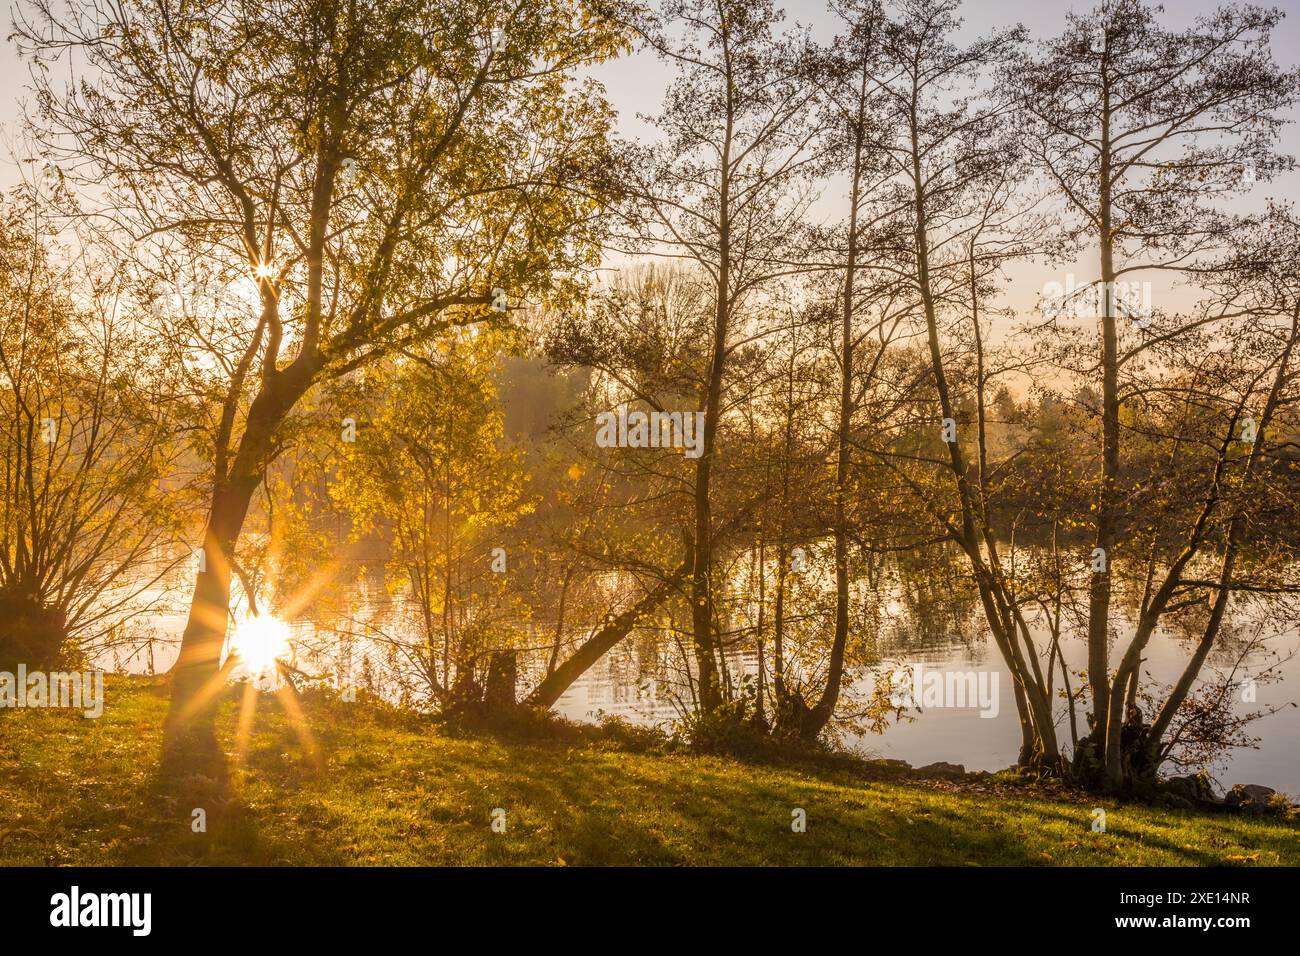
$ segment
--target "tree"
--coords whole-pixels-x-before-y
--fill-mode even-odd
[[[749,431],[733,436],[732,483],[742,487],[730,495],[753,501],[754,520],[746,524],[752,552],[747,563],[754,565],[757,593],[749,598],[758,605],[753,627],[761,667],[756,694],[756,720],[762,713],[766,684],[767,630],[770,625],[772,728],[777,735],[815,738],[822,726],[812,726],[805,689],[814,685],[820,657],[829,646],[829,660],[825,661],[827,691],[837,681],[844,648],[834,622],[828,629],[817,566],[822,543],[835,527],[835,473],[827,474],[826,458],[834,454],[835,437],[828,440],[824,425],[830,403],[841,395],[827,367],[826,326],[835,323],[836,306],[819,302],[800,311],[797,294],[784,323],[775,317],[767,323],[773,330],[743,356],[738,375],[748,386],[736,414],[745,416]],[[768,576],[773,577],[768,614]],[[769,553],[774,554],[774,567],[769,574]],[[821,638],[833,631],[829,642]]]
[[[897,213],[897,197],[886,187],[897,171],[883,145],[886,134],[882,124],[887,86],[882,81],[882,35],[888,23],[879,0],[849,0],[835,9],[847,30],[828,51],[824,85],[834,166],[848,176],[848,214],[843,233],[843,244],[835,247],[840,285],[835,363],[839,372],[838,405],[834,438],[835,466],[832,527],[835,563],[835,606],[833,632],[826,683],[819,699],[801,721],[800,733],[814,738],[832,720],[843,679],[850,618],[850,539],[855,527],[849,511],[854,497],[853,446],[865,438],[858,413],[877,380],[884,360],[911,309],[896,275],[872,267],[872,258],[896,241],[889,235]],[[875,407],[874,423],[878,430],[884,419]]]
[[[1194,274],[1202,258],[1226,247],[1241,224],[1216,203],[1258,176],[1262,181],[1291,163],[1272,149],[1285,110],[1296,100],[1300,74],[1279,69],[1269,51],[1269,36],[1282,14],[1250,6],[1224,7],[1179,32],[1158,23],[1157,10],[1137,0],[1109,0],[1087,15],[1070,15],[1065,33],[1045,45],[1038,57],[1018,60],[1006,75],[1022,93],[1018,104],[1026,117],[1029,145],[1039,169],[1056,188],[1072,218],[1072,235],[1096,248],[1099,278],[1083,288],[1097,294],[1100,362],[1094,364],[1091,344],[1085,362],[1100,380],[1100,472],[1095,501],[1095,549],[1104,559],[1095,563],[1090,583],[1088,681],[1092,703],[1092,743],[1111,788],[1125,784],[1122,750],[1128,686],[1135,680],[1142,649],[1175,596],[1181,571],[1205,543],[1194,519],[1187,539],[1188,551],[1174,559],[1142,610],[1141,619],[1112,676],[1109,667],[1113,576],[1129,557],[1124,552],[1123,420],[1126,403],[1142,392],[1143,361],[1154,353],[1221,320],[1216,313],[1155,326],[1128,306],[1137,274]]]
[[[520,621],[519,595],[507,585],[522,556],[505,535],[534,504],[526,496],[520,455],[503,446],[501,414],[493,382],[501,337],[486,331],[471,330],[438,350],[413,348],[369,371],[366,388],[375,398],[373,415],[361,425],[355,441],[344,443],[341,468],[329,491],[340,509],[350,516],[355,536],[375,534],[383,541],[391,590],[409,596],[418,640],[408,650],[425,684],[421,693],[446,712],[482,702],[482,673],[492,650],[509,646]]]
[[[1192,693],[1210,654],[1226,633],[1229,602],[1261,594],[1286,595],[1300,591],[1281,529],[1295,527],[1295,498],[1287,477],[1296,470],[1284,424],[1297,400],[1297,349],[1300,345],[1300,271],[1292,251],[1300,237],[1300,224],[1287,211],[1274,207],[1259,222],[1237,234],[1233,248],[1208,265],[1209,296],[1201,316],[1218,318],[1221,361],[1200,363],[1210,374],[1193,376],[1185,388],[1208,419],[1205,445],[1214,452],[1184,487],[1204,489],[1191,503],[1191,515],[1174,527],[1186,529],[1159,588],[1147,587],[1137,633],[1126,649],[1111,689],[1112,696],[1123,690],[1130,707],[1136,684],[1134,661],[1149,637],[1149,619],[1157,610],[1169,617],[1188,604],[1204,612],[1193,624],[1199,632],[1181,672],[1162,700],[1155,703],[1151,723],[1119,745],[1119,783],[1149,783],[1176,746],[1219,742],[1184,723],[1218,725],[1229,708],[1221,698],[1206,706]],[[1218,565],[1196,571],[1202,551]],[[1107,780],[1115,784],[1111,771],[1108,739]]]
[[[622,271],[589,298],[586,309],[558,315],[545,333],[547,359],[557,368],[589,372],[589,389],[563,430],[578,458],[571,468],[573,489],[562,500],[581,517],[568,523],[564,537],[568,551],[614,578],[611,597],[626,590],[629,582],[638,582],[639,596],[633,602],[618,601],[601,617],[567,663],[559,665],[529,697],[536,703],[552,702],[597,659],[660,610],[673,607],[690,573],[695,468],[684,447],[593,448],[593,418],[618,404],[661,413],[690,404],[701,392],[706,371],[696,345],[712,323],[713,287],[708,277],[689,269],[652,263]]]
[[[664,140],[647,151],[633,170],[634,225],[652,253],[687,260],[705,273],[712,284],[712,321],[707,340],[709,363],[698,406],[704,414],[704,443],[695,468],[691,562],[692,640],[702,710],[713,710],[723,701],[713,629],[714,611],[712,484],[728,360],[753,329],[742,329],[743,310],[775,278],[803,271],[795,256],[808,200],[806,184],[818,161],[815,86],[806,80],[811,48],[803,37],[774,37],[783,15],[767,0],[668,0],[655,15],[646,17],[639,30],[652,50],[679,70],[659,116],[653,120]]]
[[[0,201],[0,669],[12,670],[19,661],[39,668],[94,653],[119,638],[122,625],[154,604],[164,579],[177,563],[174,546],[180,536],[179,482],[169,476],[181,447],[174,424],[159,413],[170,379],[139,328],[122,271],[90,244],[74,254],[55,245],[49,196],[22,187]]]
[[[616,54],[623,41],[600,2],[448,3],[432,0],[358,3],[353,0],[279,0],[253,5],[231,0],[196,7],[178,0],[55,6],[43,0],[17,25],[20,44],[33,60],[43,142],[112,192],[104,211],[138,246],[142,267],[168,277],[186,262],[214,280],[251,279],[256,286],[247,311],[220,316],[222,334],[214,340],[193,322],[167,325],[177,355],[205,354],[215,420],[204,441],[212,481],[204,554],[175,672],[176,717],[205,712],[204,694],[215,690],[230,595],[230,572],[251,500],[275,455],[283,422],[312,386],[458,327],[493,319],[509,300],[562,299],[574,294],[573,271],[594,261],[609,114],[597,88],[572,84],[575,69]],[[78,74],[77,84],[62,88],[50,67],[63,57]]]
[[[1008,257],[1008,232],[1019,211],[1005,198],[1016,177],[1015,157],[1002,151],[1008,108],[1005,98],[983,87],[993,69],[1008,59],[1023,39],[1023,30],[997,31],[963,46],[950,39],[958,27],[956,0],[905,2],[882,31],[881,74],[887,106],[885,147],[896,172],[893,187],[905,227],[890,259],[908,283],[923,325],[927,354],[925,382],[935,398],[919,405],[938,406],[939,422],[929,412],[925,438],[875,453],[892,468],[940,529],[959,547],[967,562],[989,630],[1011,673],[1022,731],[1021,762],[1058,770],[1061,764],[1051,700],[1035,644],[988,518],[983,406],[987,379],[981,346],[979,307],[999,263]],[[970,405],[962,396],[959,357],[969,353],[978,404],[974,469],[970,461],[972,442],[959,425]],[[918,467],[946,474],[946,485],[937,490],[912,475]]]

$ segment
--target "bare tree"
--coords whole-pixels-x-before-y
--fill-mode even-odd
[[[895,185],[909,233],[891,258],[910,284],[923,321],[928,352],[927,383],[937,399],[940,422],[929,421],[930,440],[917,450],[886,449],[877,456],[896,470],[944,533],[959,547],[968,564],[991,635],[1011,672],[1022,732],[1021,763],[1051,768],[1061,766],[1050,695],[1030,630],[988,518],[986,453],[982,409],[987,372],[982,366],[979,306],[987,291],[979,288],[1012,252],[1006,235],[1021,209],[1006,198],[1015,181],[1014,158],[1001,151],[1009,104],[987,88],[991,72],[1012,55],[1024,36],[1021,30],[995,32],[961,47],[951,39],[958,26],[955,0],[917,0],[901,5],[883,32],[880,74],[888,104],[886,149],[895,170]],[[971,349],[977,406],[974,468],[968,458],[971,442],[960,430],[960,381],[954,380],[954,339],[959,350]],[[906,472],[918,465],[946,471],[952,494],[934,494]],[[932,455],[938,439],[945,447],[939,458]]]
[[[775,278],[805,270],[794,255],[809,197],[806,184],[819,159],[814,85],[806,81],[810,47],[805,38],[774,36],[783,16],[768,0],[668,0],[654,16],[647,16],[640,30],[650,48],[679,69],[659,116],[653,120],[665,138],[636,164],[634,187],[639,231],[653,253],[686,260],[701,268],[713,285],[713,321],[708,340],[709,367],[699,404],[705,415],[703,449],[696,463],[691,551],[693,638],[701,709],[712,710],[723,700],[713,630],[712,550],[715,530],[711,512],[711,487],[728,361],[740,344],[756,331],[741,327],[745,308]]]
[[[1113,675],[1109,668],[1113,575],[1124,560],[1121,517],[1124,510],[1122,408],[1143,388],[1141,366],[1157,349],[1220,320],[1217,314],[1159,324],[1129,309],[1124,283],[1137,283],[1136,274],[1178,275],[1193,272],[1203,256],[1228,246],[1238,222],[1214,203],[1291,164],[1271,149],[1286,108],[1295,101],[1300,75],[1280,69],[1272,59],[1268,37],[1282,14],[1251,6],[1225,7],[1179,32],[1160,25],[1156,10],[1137,0],[1109,0],[1087,15],[1070,15],[1065,33],[1047,44],[1038,57],[1019,60],[1005,75],[1022,93],[1019,105],[1029,120],[1029,141],[1039,166],[1073,217],[1073,236],[1096,249],[1099,279],[1085,287],[1098,293],[1100,362],[1092,345],[1082,347],[1079,362],[1100,380],[1100,478],[1095,501],[1096,560],[1090,584],[1088,681],[1092,700],[1092,735],[1108,784],[1117,788],[1125,780],[1121,757],[1126,698],[1144,647],[1175,594],[1182,569],[1205,543],[1194,521],[1187,540],[1188,550],[1173,561],[1143,608],[1137,630]]]

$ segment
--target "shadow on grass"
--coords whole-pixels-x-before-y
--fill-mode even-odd
[[[1001,864],[1040,864],[1044,861],[1007,834],[970,827],[969,821],[929,810],[890,806],[868,787],[848,793],[816,779],[776,780],[717,772],[708,758],[667,757],[633,768],[617,753],[575,752],[567,748],[521,747],[480,740],[474,753],[439,754],[439,775],[446,779],[474,781],[439,810],[440,825],[455,829],[455,841],[464,862],[500,863],[633,864],[788,865],[792,864],[921,865],[964,862],[984,856]],[[487,824],[493,807],[506,810],[507,831],[495,835]],[[791,826],[795,809],[806,811],[808,832],[795,832]],[[393,769],[394,777],[410,775],[410,767]],[[432,857],[418,862],[447,862]]]
[[[951,791],[907,781],[870,779],[852,767],[807,765],[779,767],[667,752],[636,752],[599,742],[518,741],[481,734],[436,736],[427,722],[311,695],[289,701],[261,694],[251,716],[240,707],[249,690],[232,686],[219,700],[212,734],[157,760],[167,692],[162,682],[114,681],[116,705],[95,722],[47,713],[9,714],[0,748],[0,852],[6,863],[205,865],[641,864],[646,865],[1002,865],[1176,863],[1223,865],[1229,856],[1265,851],[1265,862],[1288,862],[1295,829],[1218,816],[1170,812],[1106,801],[1112,832],[1090,835],[1091,802],[1040,795]],[[504,833],[490,826],[496,808],[505,811]],[[797,810],[806,813],[806,833],[791,828]]]

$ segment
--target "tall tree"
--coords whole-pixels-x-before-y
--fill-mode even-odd
[[[970,570],[991,635],[1011,674],[1022,733],[1020,761],[1054,769],[1061,765],[1051,702],[1032,635],[988,519],[982,468],[971,468],[971,449],[984,460],[982,416],[978,416],[975,443],[962,423],[966,406],[961,390],[960,359],[973,346],[978,394],[982,397],[983,372],[979,367],[979,302],[986,293],[980,289],[1004,253],[987,263],[985,245],[1001,246],[996,236],[1015,212],[1002,209],[1015,162],[998,148],[1009,114],[1006,97],[990,87],[991,73],[1011,56],[1023,38],[1023,30],[997,31],[961,46],[953,38],[959,26],[957,0],[910,0],[899,5],[882,34],[881,78],[888,104],[886,149],[896,172],[895,183],[905,238],[890,257],[912,288],[927,348],[925,383],[932,396],[925,404],[940,411],[938,423],[931,416],[928,437],[915,448],[887,449],[877,457],[895,469],[946,536],[959,547]],[[941,468],[947,488],[936,494],[906,472],[915,465]]]
[[[598,194],[610,115],[597,87],[573,84],[576,69],[616,54],[622,41],[600,0],[458,3],[441,0],[276,0],[252,5],[236,0],[197,5],[177,0],[58,4],[40,0],[18,26],[19,44],[32,56],[43,141],[112,196],[102,211],[136,243],[143,265],[166,275],[182,259],[220,281],[242,276],[256,284],[246,312],[224,316],[219,339],[188,323],[169,327],[178,354],[207,354],[215,416],[205,446],[212,482],[204,554],[175,672],[176,717],[208,712],[203,698],[218,687],[217,666],[227,625],[231,564],[249,508],[291,411],[313,385],[454,327],[487,320],[510,301],[566,296],[574,288],[565,277],[594,260],[601,201]],[[77,82],[63,87],[53,66],[63,58]]]
[[[101,651],[121,637],[124,624],[151,607],[180,560],[176,556],[182,528],[179,510],[181,482],[172,475],[182,446],[177,425],[162,412],[174,378],[140,326],[125,272],[84,236],[72,236],[67,249],[56,242],[49,191],[23,187],[0,199],[0,668],[12,670],[19,661],[38,668]]]
[[[850,621],[850,539],[854,530],[850,514],[853,491],[852,458],[858,412],[908,311],[906,302],[899,302],[897,277],[872,269],[872,254],[885,245],[890,223],[896,220],[896,195],[886,188],[896,171],[882,143],[884,136],[881,121],[886,87],[882,81],[881,44],[886,22],[883,6],[876,0],[849,0],[835,8],[846,30],[829,51],[824,87],[835,168],[848,176],[848,214],[841,245],[835,245],[839,279],[837,346],[835,360],[839,375],[838,406],[834,435],[835,474],[832,500],[835,572],[835,605],[833,631],[825,688],[803,721],[799,731],[806,736],[816,736],[832,720],[843,680]]]
[[[744,307],[774,278],[803,270],[792,251],[801,235],[808,198],[806,184],[819,159],[814,84],[807,81],[810,46],[804,37],[775,35],[784,16],[768,0],[667,0],[654,15],[645,17],[640,30],[650,48],[678,69],[660,114],[652,120],[663,141],[647,151],[633,173],[638,226],[653,253],[692,261],[708,276],[713,286],[712,325],[708,339],[709,366],[699,402],[705,416],[702,453],[696,462],[691,557],[692,634],[701,708],[710,711],[723,700],[713,626],[713,549],[715,529],[711,511],[711,491],[728,361],[742,339]]]
[[[1126,689],[1136,672],[1142,650],[1174,595],[1182,563],[1191,559],[1199,544],[1172,565],[1144,608],[1136,631],[1113,676],[1109,667],[1114,573],[1127,557],[1122,536],[1126,493],[1122,477],[1125,374],[1140,376],[1143,359],[1175,339],[1195,333],[1215,317],[1151,327],[1150,319],[1129,309],[1129,284],[1136,288],[1140,276],[1194,273],[1204,255],[1227,247],[1237,223],[1218,203],[1255,178],[1264,179],[1290,163],[1272,149],[1286,109],[1296,100],[1299,73],[1283,71],[1274,61],[1268,43],[1281,14],[1251,6],[1224,7],[1180,31],[1161,25],[1157,9],[1138,0],[1108,0],[1086,15],[1071,14],[1064,34],[1046,44],[1038,56],[1018,61],[1005,77],[1019,91],[1030,145],[1041,171],[1058,190],[1075,238],[1095,249],[1099,273],[1084,289],[1095,292],[1100,361],[1087,360],[1100,382],[1100,472],[1095,501],[1095,562],[1090,584],[1088,636],[1088,681],[1092,704],[1091,748],[1098,753],[1109,786],[1123,785],[1122,750]]]

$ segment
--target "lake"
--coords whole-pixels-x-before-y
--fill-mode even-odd
[[[845,693],[868,698],[876,679],[890,682],[896,666],[917,664],[939,671],[974,671],[997,675],[998,709],[996,716],[983,717],[976,708],[924,708],[909,721],[893,722],[883,734],[849,735],[845,742],[857,750],[919,766],[938,761],[963,764],[968,770],[1001,770],[1015,763],[1021,740],[1010,675],[991,639],[954,637],[946,642],[927,640],[924,649],[889,648],[891,663],[851,684]],[[1300,796],[1300,710],[1293,706],[1300,693],[1300,656],[1296,656],[1296,635],[1293,626],[1271,636],[1261,650],[1249,656],[1254,667],[1275,666],[1281,681],[1256,684],[1254,704],[1235,703],[1238,710],[1279,710],[1248,726],[1250,734],[1261,739],[1257,749],[1233,749],[1226,758],[1207,768],[1220,784],[1259,783]],[[618,647],[586,673],[559,701],[555,710],[574,720],[596,720],[601,713],[619,715],[637,724],[663,724],[675,718],[677,710],[638,669],[637,654]],[[1157,632],[1146,650],[1142,674],[1163,685],[1172,684],[1188,657],[1179,639]],[[1086,648],[1082,640],[1062,638],[1062,649],[1072,676],[1086,667]],[[738,655],[732,668],[752,674],[757,672],[756,655]],[[1058,708],[1058,732],[1062,741],[1070,740],[1063,701]],[[1212,656],[1206,668],[1230,666],[1229,662]],[[1078,717],[1081,728],[1087,725],[1082,711]]]
[[[1010,676],[993,643],[982,635],[978,613],[933,614],[924,590],[913,593],[910,602],[886,597],[873,653],[879,663],[846,681],[841,710],[869,697],[876,680],[889,681],[896,670],[918,665],[937,672],[974,672],[997,689],[997,715],[983,717],[975,706],[909,708],[910,720],[892,721],[884,733],[847,733],[842,740],[849,747],[871,755],[906,760],[916,767],[937,761],[963,764],[968,770],[999,770],[1014,764],[1019,746],[1019,730]],[[1254,604],[1247,623],[1224,630],[1239,634],[1264,630],[1258,646],[1230,638],[1212,654],[1202,674],[1214,675],[1241,663],[1241,676],[1271,667],[1278,680],[1257,683],[1253,703],[1234,700],[1237,712],[1277,710],[1248,726],[1249,735],[1260,738],[1257,748],[1236,748],[1208,768],[1219,784],[1258,783],[1300,796],[1300,710],[1293,704],[1300,696],[1300,641],[1296,624],[1281,606]],[[575,721],[596,721],[604,714],[620,716],[636,724],[667,726],[680,715],[689,666],[682,658],[681,646],[651,632],[639,632],[611,651],[582,676],[559,700],[554,710]],[[154,635],[153,669],[164,672],[172,663],[185,620],[184,609],[173,596],[171,607],[136,622],[133,631]],[[1143,680],[1161,688],[1172,683],[1187,658],[1186,639],[1158,631],[1144,653]],[[149,656],[139,647],[99,653],[97,666],[134,672],[148,671]],[[304,667],[323,656],[308,649],[334,648],[335,637],[305,621],[297,626]],[[1066,636],[1060,642],[1075,688],[1086,661],[1084,641]],[[758,674],[758,656],[752,648],[727,655],[727,666],[734,679]],[[358,592],[360,618],[376,614],[390,620],[397,602]],[[377,662],[383,649],[357,637],[348,655],[354,663],[369,654]],[[1059,740],[1070,741],[1064,701],[1057,702]],[[528,678],[521,677],[520,694],[528,690]],[[1047,637],[1039,631],[1034,638],[1043,647]],[[1081,728],[1087,725],[1081,709],[1078,718]]]

